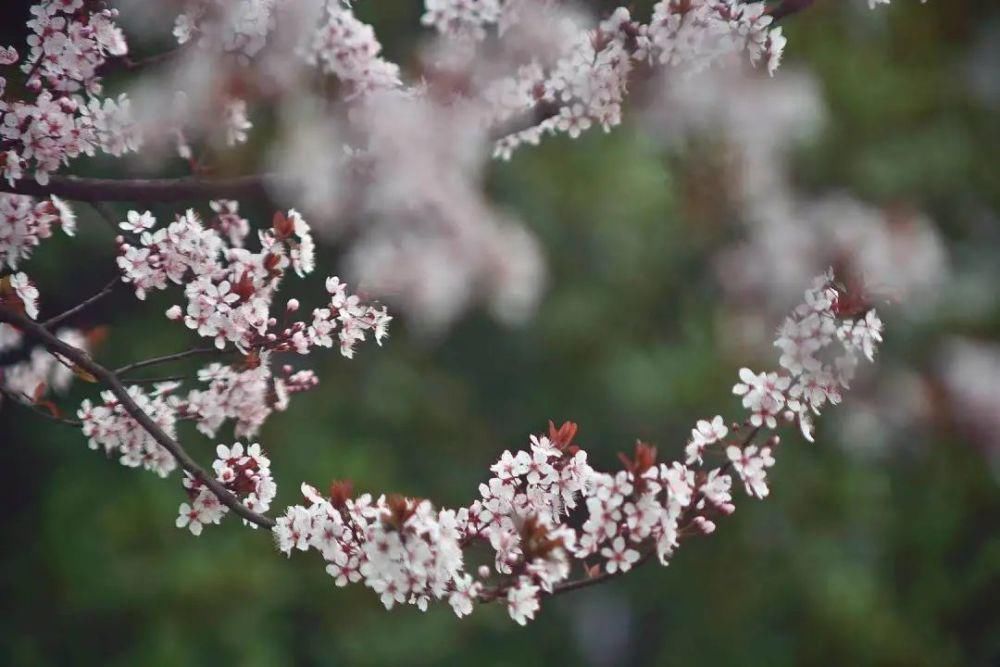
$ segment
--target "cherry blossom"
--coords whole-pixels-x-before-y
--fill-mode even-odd
[[[38,304],[39,292],[36,286],[33,284],[25,273],[19,272],[9,277],[9,284],[24,311],[30,319],[37,319],[38,315]]]
[[[258,444],[254,443],[244,447],[240,442],[229,446],[219,444],[216,449],[216,458],[212,466],[218,481],[248,508],[258,512],[266,512],[275,496],[277,488],[270,472],[270,461]],[[195,535],[199,535],[204,525],[219,523],[228,510],[210,490],[198,479],[187,474],[182,482],[191,502],[181,503],[176,524],[178,528],[186,527]],[[255,528],[254,524],[244,521],[246,525]]]
[[[83,401],[77,415],[83,423],[82,432],[88,438],[90,449],[103,448],[106,453],[118,455],[120,463],[128,467],[141,467],[165,478],[176,468],[176,460],[161,444],[127,412],[111,391],[101,392],[101,403],[97,404],[88,399]],[[177,416],[168,399],[170,386],[157,386],[151,393],[134,384],[128,388],[128,394],[157,425],[172,437],[176,436]]]
[[[39,201],[31,197],[16,195],[0,194],[0,268],[7,266],[16,270],[20,263],[30,258],[33,250],[45,239],[51,237],[53,224],[59,226],[66,235],[72,236],[75,232],[75,214],[65,202],[57,197]]]
[[[458,617],[470,614],[478,602],[500,602],[521,626],[540,613],[542,598],[621,574],[655,559],[666,566],[685,540],[715,532],[718,519],[735,512],[734,478],[751,498],[766,498],[782,425],[795,425],[811,441],[813,419],[847,391],[863,359],[873,361],[885,328],[862,289],[828,271],[816,279],[777,331],[778,369],[757,372],[743,367],[733,388],[747,415],[727,425],[721,415],[695,422],[680,461],[661,461],[657,448],[639,441],[615,471],[593,469],[570,421],[529,436],[523,448],[504,450],[464,507],[436,507],[429,499],[355,492],[349,482],[336,482],[324,491],[302,483],[302,501],[269,518],[277,490],[268,455],[256,438],[271,415],[288,409],[292,396],[318,385],[307,355],[332,347],[349,360],[369,337],[382,346],[392,319],[387,308],[356,294],[337,276],[327,276],[316,306],[307,309],[310,297],[277,299],[289,279],[316,271],[314,229],[296,208],[279,211],[254,236],[237,200],[218,198],[177,213],[165,225],[148,210],[128,210],[114,245],[120,277],[140,301],[161,290],[172,299],[165,318],[205,340],[206,346],[109,370],[93,362],[84,333],[37,322],[39,291],[20,267],[56,226],[73,236],[76,214],[62,198],[1,194],[0,205],[0,349],[19,349],[27,335],[44,343],[0,375],[4,391],[37,403],[48,389],[64,390],[74,373],[104,385],[98,397],[83,400],[76,414],[89,447],[165,477],[181,466],[184,495],[174,524],[196,535],[234,511],[251,527],[267,527],[281,553],[318,551],[335,586],[359,583],[374,592],[386,608],[447,602]],[[175,20],[174,36],[203,76],[188,91],[165,85],[177,116],[157,125],[137,122],[128,93],[104,98],[102,75],[117,64],[132,66],[116,10],[80,0],[45,0],[32,6],[25,55],[0,47],[0,66],[19,66],[30,94],[8,101],[0,78],[0,174],[13,191],[28,173],[46,193],[56,171],[83,155],[121,156],[169,136],[196,174],[202,170],[201,140],[232,146],[249,140],[256,103],[266,98],[332,109],[323,137],[334,137],[320,179],[348,175],[357,188],[336,189],[330,209],[366,214],[373,230],[350,248],[348,262],[376,292],[403,294],[412,311],[444,322],[477,291],[510,320],[532,308],[544,274],[536,242],[521,226],[495,211],[480,191],[487,154],[507,160],[517,148],[560,133],[574,139],[595,126],[608,131],[619,124],[632,80],[649,68],[676,68],[689,78],[724,62],[741,61],[775,74],[786,42],[765,3],[730,0],[660,0],[647,21],[618,6],[598,22],[571,18],[550,2],[427,0],[421,21],[439,34],[422,79],[414,82],[384,56],[375,32],[342,0],[313,2],[193,0]],[[230,426],[238,442],[217,445],[210,471],[199,467],[178,444],[178,425],[187,421],[212,441]],[[500,46],[497,67],[478,69],[496,37],[520,34],[526,45],[535,20],[552,29],[549,48],[527,48],[517,59]],[[215,354],[193,377],[134,380],[133,371],[195,354]],[[335,106],[324,95],[290,101],[316,76],[340,98]],[[488,552],[487,562],[467,571],[466,548]],[[356,209],[338,201],[348,189]]]
[[[697,422],[685,451],[685,462],[657,463],[657,449],[639,442],[632,456],[621,456],[623,469],[613,473],[598,472],[588,464],[586,453],[575,443],[576,426],[568,423],[531,436],[526,450],[503,452],[490,470],[495,475],[479,485],[479,498],[458,510],[436,509],[426,500],[364,494],[352,499],[349,486],[337,483],[326,497],[307,484],[302,487],[307,504],[290,506],[273,528],[277,547],[285,553],[313,548],[324,554],[328,572],[339,587],[358,580],[375,592],[387,608],[407,602],[423,610],[431,600],[448,600],[457,615],[470,613],[473,601],[503,599],[513,621],[523,624],[536,616],[543,596],[558,592],[576,567],[588,570],[596,562],[608,576],[626,572],[653,555],[667,565],[685,537],[714,533],[717,519],[735,512],[731,472],[741,481],[748,496],[761,499],[769,496],[768,471],[775,465],[779,436],[761,434],[783,422],[802,422],[805,408],[816,414],[827,400],[811,397],[818,374],[833,374],[837,358],[824,355],[839,345],[841,355],[852,355],[875,338],[830,335],[828,328],[809,323],[794,327],[788,323],[779,331],[779,345],[788,331],[809,332],[818,364],[799,365],[782,371],[756,373],[744,368],[734,389],[748,413],[746,420],[728,427],[721,416]],[[833,330],[855,324],[837,317],[838,303],[850,296],[838,292],[831,273],[819,277],[789,318],[794,324],[813,317],[833,320]],[[466,544],[479,543],[495,551],[493,567],[466,573],[462,553]],[[835,382],[845,389],[849,378],[840,375]]]
[[[769,492],[766,480],[766,469],[774,465],[775,460],[771,455],[771,447],[764,447],[759,449],[755,446],[751,446],[741,449],[735,446],[731,446],[726,449],[726,453],[739,477],[743,480],[748,494],[761,498],[765,498]]]
[[[507,608],[512,619],[520,625],[526,625],[527,621],[532,619],[539,608],[538,595],[539,589],[526,578],[522,578],[516,586],[510,588],[507,595]]]
[[[721,441],[728,435],[728,429],[725,424],[722,417],[717,415],[711,421],[699,420],[691,433],[691,439],[686,449],[687,459],[686,463],[689,465],[695,462],[702,463],[702,456],[706,447]]]
[[[610,547],[606,547],[601,550],[601,555],[607,559],[606,570],[610,575],[618,571],[626,572],[639,560],[640,556],[638,551],[626,547],[626,543],[623,537],[620,536],[615,538]]]

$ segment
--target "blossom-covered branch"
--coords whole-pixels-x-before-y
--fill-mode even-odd
[[[415,322],[441,327],[467,303],[482,298],[504,320],[524,319],[538,299],[545,272],[537,242],[527,230],[490,204],[481,187],[486,163],[555,134],[576,138],[595,125],[607,131],[620,124],[634,72],[673,68],[692,76],[731,61],[774,75],[786,41],[775,21],[809,7],[809,1],[659,0],[646,18],[619,6],[601,20],[582,19],[555,2],[426,0],[422,22],[433,32],[413,74],[386,59],[374,31],[343,1],[189,0],[173,19],[178,48],[157,59],[164,71],[129,92],[105,97],[103,75],[117,66],[134,67],[116,11],[97,0],[44,0],[33,5],[25,54],[0,46],[0,66],[19,66],[23,93],[13,99],[0,77],[0,311],[0,353],[17,352],[0,372],[2,395],[80,429],[91,447],[163,477],[183,469],[177,526],[197,535],[232,511],[249,526],[269,529],[282,552],[318,550],[337,586],[362,582],[387,606],[447,601],[460,617],[472,612],[475,602],[502,602],[518,624],[534,618],[544,597],[600,583],[654,559],[666,565],[685,538],[714,532],[717,521],[735,511],[734,484],[752,498],[766,498],[781,425],[793,424],[812,441],[812,419],[847,390],[861,357],[873,360],[883,324],[852,281],[822,274],[778,331],[779,369],[765,373],[743,368],[733,389],[748,414],[729,423],[720,416],[696,421],[680,461],[662,462],[655,447],[639,442],[617,471],[593,469],[571,422],[531,436],[526,449],[503,452],[469,505],[439,509],[427,499],[354,492],[350,483],[337,481],[322,491],[302,483],[303,501],[269,517],[278,490],[267,449],[255,441],[266,421],[320,381],[308,365],[309,355],[334,347],[349,360],[368,339],[383,344],[392,316],[367,294],[394,297]],[[22,267],[55,230],[73,236],[77,218],[68,200],[92,201],[115,229],[115,280],[77,306],[40,321],[42,295]],[[91,332],[59,327],[112,292],[121,282],[141,301],[156,291],[173,297],[164,318],[201,341],[197,346],[124,364],[113,370],[94,360],[97,345]],[[347,254],[355,294],[335,275],[311,309],[284,294],[290,280],[316,270],[314,233],[326,228],[334,236],[345,211],[367,221]],[[155,158],[181,157],[194,175],[169,179],[98,179],[56,174],[82,155],[124,156],[142,149]],[[273,103],[277,125],[262,174],[211,178],[214,153],[248,142],[256,109]],[[50,394],[64,390],[74,376],[101,386],[101,394],[81,402],[77,422],[63,418]],[[266,200],[273,192],[301,199],[302,206],[275,212],[268,225],[253,225],[240,211],[240,199]],[[210,471],[181,446],[177,426],[186,420],[216,446]],[[119,220],[100,205],[106,201],[192,203],[166,220],[141,206]],[[129,379],[135,371],[201,359],[200,369],[157,378]],[[220,431],[230,425],[237,442],[218,443]]]
[[[17,314],[6,308],[0,308],[0,323],[11,325],[42,344],[51,354],[56,355],[90,375],[109,388],[110,393],[130,419],[134,421],[141,430],[196,479],[201,480],[223,504],[248,521],[264,527],[273,526],[273,521],[246,508],[221,484],[205,471],[136,401],[135,392],[125,387],[116,375],[91,359],[83,350],[66,343],[26,316]]]
[[[186,305],[170,307],[166,315],[213,342],[212,348],[192,348],[181,352],[127,364],[112,372],[89,358],[79,334],[67,341],[35,321],[39,314],[38,291],[23,272],[0,282],[0,341],[8,348],[24,343],[22,335],[41,343],[50,354],[36,350],[29,362],[5,370],[1,379],[12,392],[42,396],[53,369],[65,368],[106,386],[97,405],[86,399],[77,414],[92,448],[102,447],[127,466],[145,468],[165,477],[179,464],[189,474],[184,483],[191,493],[203,495],[198,507],[231,508],[252,525],[271,526],[271,520],[264,515],[269,499],[261,488],[248,495],[242,486],[230,487],[208,475],[186,453],[176,439],[176,422],[192,420],[201,432],[212,437],[225,421],[234,420],[238,437],[254,434],[273,411],[287,409],[290,395],[313,388],[318,381],[310,370],[296,371],[288,364],[272,372],[271,356],[286,353],[305,355],[315,349],[338,346],[342,355],[350,358],[369,332],[381,343],[391,319],[384,309],[365,304],[334,276],[326,280],[326,306],[313,309],[308,321],[296,318],[300,302],[290,298],[275,316],[271,315],[272,302],[287,273],[303,275],[314,270],[313,244],[307,223],[294,211],[274,214],[271,228],[258,234],[260,249],[255,252],[245,247],[250,228],[233,201],[212,201],[210,225],[206,226],[192,209],[161,229],[150,212],[131,211],[119,226],[126,234],[118,237],[120,277],[70,311],[49,320],[55,324],[95,302],[121,282],[130,283],[140,300],[151,290],[164,290],[171,284],[183,285]],[[151,391],[143,389],[141,381],[126,385],[123,375],[139,369],[198,356],[210,351],[227,353],[240,359],[235,365],[209,364],[195,376],[199,386],[181,394],[176,379],[155,382]]]
[[[781,349],[780,371],[756,373],[744,367],[733,389],[750,415],[744,421],[727,425],[721,416],[698,421],[687,444],[683,462],[659,463],[656,448],[638,442],[633,457],[622,456],[623,469],[614,473],[601,473],[590,466],[586,452],[576,443],[576,424],[550,425],[548,435],[531,436],[530,449],[504,453],[491,470],[494,476],[479,486],[479,499],[459,509],[435,509],[428,500],[368,494],[353,497],[349,484],[335,483],[326,495],[304,483],[305,504],[288,508],[273,530],[283,552],[318,550],[327,562],[327,570],[338,586],[359,581],[375,591],[387,608],[407,602],[424,610],[432,600],[447,600],[460,617],[471,612],[475,601],[504,601],[512,618],[522,624],[534,616],[545,596],[598,583],[656,557],[665,566],[685,537],[714,532],[718,519],[734,512],[733,477],[751,498],[769,496],[768,473],[780,440],[772,431],[782,422],[797,424],[805,437],[812,441],[812,419],[825,405],[839,403],[861,357],[872,359],[883,328],[873,309],[857,310],[856,296],[838,288],[831,273],[821,276],[780,329],[775,345]],[[464,550],[475,543],[493,551],[492,564],[471,568]]]
[[[599,21],[581,16],[562,3],[492,0],[480,3],[427,0],[421,22],[430,29],[413,73],[386,59],[376,33],[343,0],[306,0],[288,4],[263,0],[185,0],[177,9],[143,4],[151,23],[172,20],[177,46],[152,59],[156,64],[125,91],[107,94],[104,77],[116,68],[135,66],[117,11],[101,0],[43,0],[32,7],[26,50],[0,46],[0,63],[23,81],[21,96],[12,96],[0,75],[0,193],[0,206],[16,210],[5,217],[17,233],[0,228],[0,255],[12,268],[48,231],[35,208],[65,201],[195,202],[209,200],[289,200],[312,219],[322,220],[319,231],[344,242],[350,275],[427,328],[443,327],[467,306],[483,301],[501,321],[522,321],[536,308],[544,280],[544,259],[533,234],[483,196],[482,177],[486,158],[509,159],[517,148],[560,133],[574,138],[595,125],[609,131],[620,123],[634,73],[674,69],[692,76],[717,65],[744,63],[774,74],[786,42],[777,20],[805,8],[805,3],[742,2],[735,0],[659,0],[646,18],[619,7]],[[171,153],[185,161],[193,175],[164,179],[99,179],[57,174],[80,157],[101,154],[120,157],[139,152],[163,160]],[[212,157],[249,140],[256,114],[268,106],[279,123],[266,144],[265,168],[256,174],[225,177]],[[370,222],[347,236],[344,227],[359,218]]]

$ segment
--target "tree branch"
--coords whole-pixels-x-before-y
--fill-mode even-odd
[[[145,368],[158,365],[169,362],[203,354],[224,353],[217,348],[213,347],[207,347],[203,348],[193,348],[180,352],[151,358],[130,364],[114,369],[114,373],[119,376],[141,368]]]
[[[172,454],[180,466],[206,486],[220,501],[238,515],[256,525],[269,529],[275,525],[273,519],[248,509],[218,481],[198,464],[190,455],[136,404],[117,374],[97,363],[84,351],[62,341],[40,324],[6,309],[0,309],[0,321],[10,324],[37,340],[51,352],[58,354],[94,376],[112,392],[127,413],[160,445]]]
[[[781,19],[805,10],[815,3],[816,0],[783,0],[780,4],[768,9],[768,13],[772,18],[774,22],[780,21]]]
[[[77,305],[41,323],[41,325],[47,329],[51,329],[66,320],[90,306],[111,293],[120,281],[120,277],[116,276],[101,289],[101,290]]]
[[[126,381],[132,384],[151,384],[171,382],[177,382],[188,381],[197,379],[197,376],[187,375],[174,375],[172,376],[168,376],[144,378],[131,378]]]
[[[78,428],[82,426],[82,422],[77,420],[61,417],[57,414],[48,411],[31,401],[27,395],[0,386],[0,394],[7,397],[12,402],[18,404],[45,418],[58,423]]]
[[[42,197],[53,195],[71,200],[88,202],[111,201],[169,202],[204,199],[238,199],[267,197],[268,186],[275,178],[271,173],[225,178],[206,178],[194,177],[143,179],[108,179],[53,175],[44,186],[29,178],[19,180],[12,185],[5,181],[0,181],[0,192]]]

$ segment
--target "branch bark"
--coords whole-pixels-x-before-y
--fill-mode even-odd
[[[129,364],[113,370],[115,374],[120,376],[130,372],[141,368],[145,368],[187,358],[193,356],[207,354],[224,354],[224,351],[214,347],[205,347],[203,348],[194,348],[171,354],[151,358]]]
[[[776,22],[786,17],[802,11],[814,4],[816,0],[782,0],[784,1],[767,11],[772,18]]]
[[[116,373],[109,370],[96,362],[84,351],[70,345],[59,339],[39,323],[5,309],[0,309],[0,322],[11,324],[46,347],[50,352],[58,354],[92,375],[110,390],[128,414],[159,444],[172,454],[180,466],[201,482],[225,505],[235,513],[255,525],[269,529],[275,525],[274,520],[267,516],[254,512],[246,507],[186,452],[181,445],[160,428],[135,402]]]
[[[121,280],[119,276],[115,276],[111,281],[104,286],[101,290],[77,305],[43,322],[40,325],[47,329],[51,329],[85,309],[111,293]]]
[[[113,201],[170,202],[191,200],[264,198],[268,195],[268,186],[276,179],[271,173],[227,178],[210,178],[192,177],[145,179],[107,179],[70,176],[51,176],[47,185],[41,185],[29,178],[17,181],[12,185],[5,181],[0,181],[0,192],[43,197],[54,195],[71,200],[88,202]]]

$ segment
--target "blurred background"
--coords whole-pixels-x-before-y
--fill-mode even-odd
[[[519,217],[539,242],[549,274],[536,311],[519,326],[504,325],[479,308],[466,312],[449,327],[432,329],[401,316],[383,350],[365,346],[352,362],[332,353],[315,357],[322,385],[270,419],[259,439],[271,451],[280,507],[298,500],[298,482],[350,478],[361,491],[398,491],[453,505],[466,504],[502,449],[521,447],[551,419],[579,422],[579,441],[605,470],[640,437],[670,459],[680,455],[695,418],[740,414],[730,390],[739,366],[775,366],[772,332],[817,265],[850,256],[894,301],[879,307],[888,332],[875,369],[862,377],[847,402],[821,419],[815,446],[788,432],[767,502],[743,501],[713,537],[686,543],[668,568],[647,567],[615,582],[544,602],[538,620],[521,629],[500,608],[486,607],[458,622],[447,606],[385,610],[368,589],[336,589],[315,553],[286,560],[264,535],[228,521],[197,538],[173,526],[181,485],[104,460],[78,433],[5,403],[0,412],[0,497],[3,509],[0,581],[0,664],[7,665],[788,665],[1000,665],[1000,279],[1000,7],[985,0],[905,1],[871,13],[863,0],[825,1],[786,22],[786,61],[772,80],[721,72],[644,91],[622,128],[526,147],[485,174],[491,200]],[[52,313],[95,292],[114,275],[112,232],[81,204],[79,239],[51,238],[36,252],[28,267]],[[86,325],[108,327],[97,357],[113,365],[191,346],[193,338],[161,317],[170,298],[140,303],[124,291],[92,311]],[[420,2],[357,2],[358,15],[373,24],[390,57],[405,66],[419,33]],[[9,2],[0,11],[0,43],[21,46],[28,3]],[[181,432],[188,451],[207,463],[215,444],[191,430]],[[334,274],[343,261],[340,245],[321,245],[319,267]],[[58,402],[70,412],[95,389],[79,382]],[[76,174],[112,174],[112,162],[76,162]],[[247,207],[251,223],[270,221],[270,209]],[[302,284],[302,294],[321,290],[321,275]],[[613,6],[595,1],[595,14]]]

